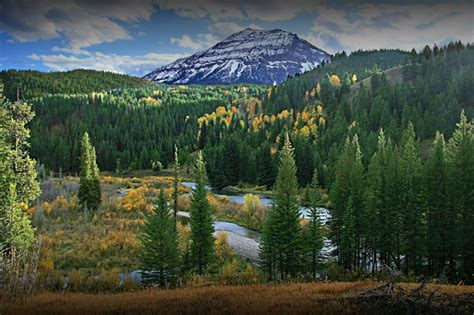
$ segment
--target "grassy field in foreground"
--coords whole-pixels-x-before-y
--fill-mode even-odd
[[[384,313],[395,313],[402,311],[406,314],[407,309],[399,309],[397,299],[380,301],[364,300],[357,299],[362,295],[380,286],[378,282],[360,281],[354,282],[312,283],[294,283],[274,285],[227,286],[216,286],[170,290],[162,290],[152,289],[131,293],[107,294],[59,293],[43,293],[35,295],[27,300],[10,304],[0,307],[0,314],[119,314],[195,313],[218,314],[238,313],[251,314],[309,313],[316,314],[350,314],[380,311]],[[425,288],[438,295],[445,294],[449,296],[457,296],[469,294],[474,294],[474,286],[435,285],[431,284]],[[403,284],[393,290],[411,290],[415,291],[419,284]]]

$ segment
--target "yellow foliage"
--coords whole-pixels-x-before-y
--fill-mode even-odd
[[[341,85],[341,81],[339,77],[335,74],[334,74],[330,76],[330,81],[333,86],[337,86],[337,87]]]
[[[55,270],[54,263],[54,262],[51,257],[48,256],[40,260],[38,264],[38,272],[42,275],[47,275],[51,273]]]
[[[321,87],[319,83],[319,81],[316,86],[316,91],[318,95],[319,95],[321,91]]]
[[[227,112],[226,108],[222,106],[220,106],[216,108],[215,112],[217,116],[222,116],[226,114]]]
[[[352,79],[352,83],[355,83],[357,81],[357,77],[356,74],[353,74]]]
[[[319,124],[320,126],[324,126],[325,124],[325,118],[324,117],[320,117],[319,120]]]
[[[309,133],[311,132],[309,128],[308,129],[308,125],[307,127],[306,125],[302,127],[299,132],[302,136],[306,137],[311,134]]]
[[[323,108],[319,103],[316,107],[317,113],[319,115],[321,115],[323,112]]]
[[[227,233],[225,232],[220,232],[216,234],[215,247],[215,256],[218,260],[223,261],[224,261],[234,256],[235,253],[228,243],[227,240]]]
[[[184,226],[182,223],[178,221],[176,227],[176,228],[178,232],[178,244],[180,252],[183,253],[186,251],[191,242],[190,238],[191,230],[189,226]]]
[[[122,198],[121,203],[121,208],[128,212],[132,211],[151,212],[153,208],[151,204],[148,203],[145,193],[149,190],[145,187],[140,187],[129,191],[127,195]]]
[[[285,119],[289,117],[290,116],[290,112],[289,111],[285,109],[286,110],[281,111],[278,115],[278,118],[281,119]]]
[[[259,127],[260,121],[261,120],[257,117],[255,117],[252,121],[252,127],[254,131],[257,131]]]
[[[301,119],[306,122],[307,120],[308,122],[309,114],[309,113],[305,111],[304,110],[301,114]]]
[[[254,268],[252,264],[248,263],[247,264],[245,269],[240,275],[241,281],[246,284],[255,284],[260,282],[260,280],[261,280],[257,270]]]
[[[225,264],[222,268],[219,274],[219,280],[224,284],[231,284],[235,283],[238,279],[238,276],[237,271],[239,266],[238,265],[238,261],[234,260],[230,262]]]
[[[197,122],[200,127],[204,124],[208,124],[207,123],[206,117],[199,117],[197,120]]]

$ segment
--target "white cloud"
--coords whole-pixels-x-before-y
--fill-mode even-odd
[[[180,37],[182,38],[176,38],[174,37],[170,38],[170,42],[173,44],[178,44],[180,47],[185,48],[189,48],[195,50],[200,49],[202,46],[202,44],[198,42],[193,40],[188,34],[184,34]]]
[[[121,73],[125,73],[142,76],[160,66],[174,61],[179,58],[185,57],[185,55],[180,54],[150,53],[139,56],[120,55],[112,54],[106,54],[99,52],[95,52],[83,57],[62,54],[48,55],[41,55],[33,54],[28,57],[32,60],[39,61],[52,70],[57,71],[64,71],[81,68],[107,71]]]
[[[474,41],[474,36],[472,20],[473,12],[473,6],[469,4],[459,4],[455,6],[448,4],[426,5],[421,4],[415,5],[387,5],[365,4],[356,6],[346,11],[323,6],[318,9],[318,15],[315,19],[314,25],[305,38],[312,43],[319,47],[329,49],[329,53],[342,48],[350,51],[358,49],[399,48],[403,49],[420,48],[426,44],[441,43],[455,39],[466,41]]]
[[[315,10],[316,5],[327,1],[321,0],[275,0],[271,1],[263,0],[252,0],[254,1],[244,0],[225,1],[217,0],[197,0],[193,1],[185,0],[158,0],[160,7],[165,10],[172,10],[181,16],[196,18],[201,18],[208,17],[215,21],[233,18],[242,19],[258,19],[268,21],[290,20],[296,16],[299,12]]]
[[[169,41],[173,44],[177,44],[181,47],[185,48],[189,48],[193,50],[206,49],[214,45],[225,38],[234,33],[242,30],[248,27],[256,29],[260,29],[262,28],[258,25],[252,23],[246,26],[239,25],[235,23],[231,22],[218,22],[208,26],[209,33],[201,33],[196,36],[195,39],[191,38],[188,34],[184,34],[179,38],[171,37]]]
[[[123,0],[118,1],[68,0],[48,0],[40,1],[18,0],[1,0],[0,5],[0,32],[7,32],[18,41],[30,41],[55,38],[64,35],[71,47],[76,48],[88,47],[92,45],[122,39],[131,39],[130,35],[118,21],[130,23],[149,19],[154,10],[154,4],[152,0],[129,1]]]

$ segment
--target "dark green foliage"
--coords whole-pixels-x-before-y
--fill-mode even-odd
[[[29,157],[29,147],[30,131],[27,126],[35,115],[30,105],[21,101],[12,103],[3,97],[3,86],[0,84],[0,123],[1,137],[6,145],[10,150],[9,161],[15,186],[15,190],[17,194],[18,202],[22,202],[28,205],[39,195],[40,188],[37,179],[37,173],[35,169],[35,161]]]
[[[309,211],[308,222],[303,230],[304,262],[309,268],[310,273],[315,280],[319,265],[319,258],[320,252],[324,245],[323,238],[322,228],[318,212],[318,208],[322,202],[322,197],[319,184],[317,171],[315,168],[311,184],[308,190],[309,204]]]
[[[271,148],[269,144],[265,143],[258,152],[257,163],[257,183],[260,185],[264,185],[268,187],[268,188],[272,187],[275,181],[275,175],[273,158],[271,152]]]
[[[178,202],[179,191],[178,188],[180,180],[179,179],[180,167],[178,151],[178,149],[175,145],[175,157],[174,170],[173,191],[173,215],[175,227],[176,230],[177,212],[179,211]]]
[[[403,237],[401,243],[402,249],[405,254],[404,263],[405,272],[412,270],[418,273],[421,267],[424,248],[423,249],[424,235],[424,227],[422,223],[423,209],[424,206],[422,186],[422,167],[415,141],[415,134],[413,125],[410,122],[402,140],[400,156],[399,180],[399,194],[400,202],[399,206],[400,214],[402,218],[401,223],[403,227],[402,232]]]
[[[146,284],[158,283],[162,287],[171,286],[175,284],[177,274],[179,265],[178,235],[175,229],[175,224],[162,189],[161,191],[153,213],[146,218],[141,237],[141,241],[143,249],[141,259],[143,271],[142,274],[143,282]]]
[[[449,198],[450,202],[451,216],[458,219],[455,222],[457,227],[456,234],[457,246],[457,250],[460,255],[461,268],[463,275],[472,283],[474,280],[474,245],[474,211],[474,127],[472,121],[468,121],[463,111],[459,121],[448,146],[449,168],[450,178],[449,182],[450,186],[449,190],[450,194]]]
[[[274,203],[269,209],[264,227],[262,238],[260,258],[262,267],[267,271],[270,279],[274,278],[274,273],[279,272],[280,279],[284,280],[291,276],[296,276],[301,272],[302,266],[302,234],[300,224],[300,213],[297,187],[296,168],[293,150],[287,133],[285,138],[285,142],[280,154],[280,160],[276,182],[274,190]]]
[[[205,153],[210,184],[216,188],[243,183],[263,185],[272,188],[285,132],[289,130],[294,149],[296,186],[307,187],[316,168],[320,187],[329,192],[332,218],[330,235],[338,249],[339,261],[345,269],[377,272],[389,268],[432,276],[447,275],[450,281],[462,280],[473,281],[473,200],[472,119],[474,112],[474,49],[457,42],[446,46],[409,53],[395,50],[365,51],[337,54],[332,62],[273,87],[246,86],[180,87],[155,84],[91,94],[47,94],[60,92],[69,93],[75,89],[74,85],[57,90],[54,84],[30,95],[41,96],[29,100],[38,115],[32,122],[32,155],[40,159],[49,169],[75,173],[79,170],[80,139],[85,131],[89,131],[97,149],[97,163],[102,170],[119,171],[151,167],[158,160],[167,168],[174,160],[174,146],[180,146],[180,163],[191,165],[191,155],[200,148]],[[281,238],[275,227],[282,219],[276,204],[268,213],[263,235],[262,265],[272,279],[304,271],[304,266],[290,265],[280,251]],[[314,109],[317,104],[322,104],[324,121],[311,136],[302,136],[295,124],[303,109]],[[233,116],[229,124],[212,118],[202,125],[197,122],[198,117],[214,112],[217,106],[237,107],[240,114]],[[290,112],[288,119],[253,127],[252,120],[266,118],[285,109]],[[186,256],[188,263],[204,270],[209,260],[205,257],[197,263],[198,252],[196,248]],[[208,209],[204,187],[196,201],[197,209]],[[337,73],[342,85],[332,84],[329,77]],[[9,75],[6,79],[10,88],[19,85]],[[455,127],[463,108],[464,114],[460,124]],[[444,146],[441,134],[450,139]],[[251,98],[255,107],[249,111]],[[428,145],[436,138],[433,148]],[[209,236],[209,223],[205,234]],[[351,82],[355,73],[357,81]]]
[[[3,96],[3,85],[0,83],[0,221],[0,251],[15,251],[19,258],[24,258],[29,252],[34,241],[34,229],[31,224],[31,219],[23,208],[29,205],[40,194],[40,189],[35,168],[35,161],[30,158],[28,150],[29,146],[29,131],[26,126],[34,115],[30,106],[26,103],[19,102],[11,103]]]
[[[205,187],[206,179],[205,163],[201,151],[199,154],[195,168],[195,176],[196,186],[192,193],[191,212],[190,226],[191,228],[191,239],[192,241],[190,249],[193,266],[200,276],[204,273],[211,262],[213,258],[214,246],[214,239],[213,234],[214,230],[210,204],[207,199],[207,191]]]
[[[149,83],[142,79],[125,75],[102,71],[86,70],[85,69],[62,72],[17,71],[16,70],[0,71],[0,81],[3,81],[5,85],[5,96],[12,101],[16,100],[18,88],[20,98],[25,99],[53,94],[79,94],[106,91],[113,89],[120,89],[144,86]]]
[[[37,172],[35,168],[35,161],[29,157],[29,131],[26,125],[34,115],[29,104],[20,102],[10,103],[3,95],[3,86],[0,82],[0,281],[2,288],[2,295],[1,299],[6,300],[10,298],[19,298],[30,293],[35,285],[35,277],[32,273],[36,271],[37,263],[35,259],[36,252],[35,231],[32,225],[30,216],[25,210],[40,193],[40,188],[37,179]]]
[[[332,213],[332,224],[331,224],[333,239],[338,248],[337,251],[339,260],[346,269],[353,269],[364,263],[361,249],[364,242],[365,216],[364,205],[364,189],[365,185],[364,172],[364,168],[362,164],[362,154],[357,135],[351,140],[347,139],[340,159],[337,164],[335,181],[331,190],[331,200],[334,206]]]
[[[90,141],[87,131],[83,136],[81,144],[81,155],[80,159],[81,163],[80,172],[80,183],[78,196],[80,204],[84,209],[97,210],[101,202],[101,193],[99,171],[96,161],[96,152]]]
[[[429,258],[429,262],[430,273],[442,271],[448,261],[454,262],[454,251],[457,235],[453,233],[456,226],[455,217],[450,213],[450,209],[448,197],[449,181],[449,176],[447,151],[444,136],[437,132],[432,147],[432,151],[424,167],[424,181],[426,197],[428,202],[426,212],[427,235],[426,237],[427,255]]]

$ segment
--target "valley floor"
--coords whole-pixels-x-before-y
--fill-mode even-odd
[[[166,290],[150,289],[136,292],[113,294],[53,293],[41,293],[23,301],[0,306],[0,314],[164,314],[194,314],[198,313],[215,314],[278,314],[282,313],[329,314],[388,313],[392,314],[403,313],[473,313],[474,286],[435,285],[403,284],[392,287],[376,282],[360,281],[358,282],[338,282],[296,283],[238,286],[213,286]]]

